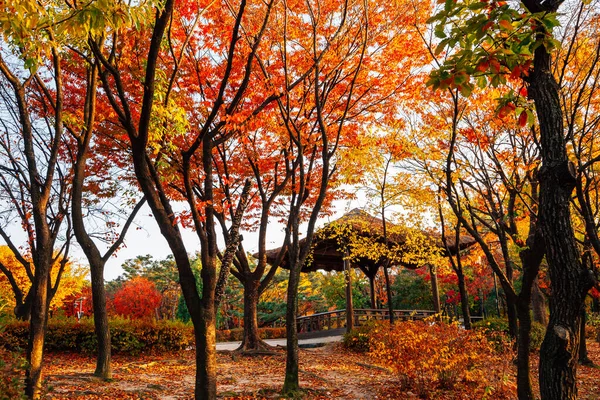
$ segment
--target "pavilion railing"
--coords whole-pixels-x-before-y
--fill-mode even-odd
[[[305,316],[297,317],[298,332],[301,333],[337,329],[346,327],[346,310],[342,309]],[[379,309],[354,309],[354,325],[358,326],[362,325],[368,321],[375,320],[389,320],[389,310]],[[431,310],[394,310],[394,318],[397,320],[420,320],[435,315],[435,311]]]

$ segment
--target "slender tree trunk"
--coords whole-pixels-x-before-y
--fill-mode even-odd
[[[104,266],[102,262],[100,265],[90,266],[91,273],[92,297],[94,316],[94,320],[95,332],[98,343],[98,349],[95,373],[93,374],[107,380],[112,378],[111,359],[111,343],[106,304],[106,292],[104,282]]]
[[[298,349],[298,336],[296,318],[298,303],[297,293],[299,285],[299,278],[301,265],[291,266],[287,293],[286,322],[286,370],[283,388],[283,395],[290,395],[299,390],[299,379],[298,375],[299,371],[298,364],[299,360]]]
[[[373,309],[377,309],[376,297],[375,290],[375,275],[372,276],[369,276],[370,292],[370,300],[371,308]]]
[[[346,288],[346,330],[349,334],[354,328],[354,309],[352,291],[352,284],[351,268],[349,262],[346,260],[344,260],[345,271],[344,272],[345,276]]]
[[[25,386],[25,392],[27,397],[31,399],[39,399],[41,396],[42,372],[45,337],[49,296],[48,290],[49,286],[51,257],[44,257],[44,260],[37,260],[36,273],[33,283],[33,296],[29,332],[29,338],[27,352],[27,357],[28,367],[26,371]]]
[[[390,263],[386,261],[386,266],[385,264],[383,269],[385,278],[388,304],[389,316],[390,325],[394,325],[394,312],[392,300],[392,296],[390,280],[388,269],[388,264]]]
[[[470,312],[469,307],[469,303],[468,294],[466,286],[464,274],[461,266],[456,272],[458,280],[458,284],[461,301],[461,308],[463,316],[464,324],[465,329],[469,330],[472,329]]]
[[[438,281],[437,272],[435,266],[429,265],[429,269],[431,284],[433,302],[434,310],[437,314],[441,314],[441,308],[439,292],[439,285]]]
[[[517,345],[517,392],[519,400],[533,400],[534,398],[531,382],[529,356],[530,348],[531,317],[529,307],[529,302],[525,301],[521,301],[518,305],[519,331]]]

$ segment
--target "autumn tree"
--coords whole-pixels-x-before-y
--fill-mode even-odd
[[[437,87],[455,87],[467,96],[473,87],[472,75],[483,84],[489,82],[496,86],[505,83],[508,75],[522,79],[527,86],[528,97],[533,100],[539,128],[540,155],[542,163],[538,174],[539,186],[539,208],[537,224],[545,245],[539,253],[545,253],[551,284],[550,319],[540,354],[540,390],[543,399],[576,399],[576,357],[579,340],[579,319],[585,296],[593,283],[592,276],[581,260],[573,232],[570,208],[571,195],[576,185],[576,170],[569,160],[558,83],[553,71],[552,50],[558,45],[551,30],[559,24],[556,15],[563,1],[540,2],[536,0],[524,0],[520,4],[494,3],[446,3],[446,8],[431,19],[438,27],[436,31],[442,39],[439,49],[456,47],[458,51],[433,75],[431,83]],[[517,96],[509,96],[504,104],[511,109],[516,108]],[[533,398],[531,390],[519,391],[519,398]]]
[[[219,275],[217,267],[218,255],[215,211],[217,204],[214,188],[213,152],[216,145],[239,133],[242,126],[264,107],[272,98],[259,92],[260,84],[251,85],[257,52],[270,18],[273,2],[265,4],[242,1],[234,6],[228,3],[184,3],[175,9],[173,1],[169,0],[156,9],[152,27],[127,32],[113,31],[111,39],[100,42],[89,41],[94,55],[100,66],[100,77],[107,101],[111,106],[111,114],[106,116],[120,126],[129,143],[137,181],[160,228],[172,251],[186,304],[195,328],[196,352],[196,373],[195,396],[199,398],[216,398],[215,306],[218,302],[216,290],[226,278],[233,252],[238,246],[238,232],[246,202],[244,193],[240,197],[233,220]],[[198,293],[190,260],[179,229],[186,224],[193,224],[200,242],[202,293]],[[174,213],[171,199],[184,200],[188,206],[185,213]],[[144,63],[123,62],[132,58]],[[130,69],[123,64],[136,65],[136,69]],[[247,8],[252,8],[252,14],[246,14]]]
[[[30,321],[29,340],[27,349],[26,394],[32,399],[40,396],[44,339],[49,306],[68,262],[71,234],[71,222],[68,216],[70,193],[69,179],[71,172],[60,156],[66,149],[64,130],[64,96],[60,64],[64,53],[63,45],[70,34],[70,10],[58,6],[54,3],[45,4],[26,1],[1,7],[0,18],[3,30],[3,39],[0,45],[0,60],[3,124],[4,128],[0,145],[2,161],[0,184],[3,192],[3,222],[0,234],[33,283],[26,296],[11,282],[17,301],[16,315]],[[15,223],[22,228],[26,236],[23,251],[7,228]],[[43,104],[34,110],[31,106],[42,103],[44,97],[52,98],[53,110],[44,109]],[[10,281],[14,281],[8,268],[1,268]],[[55,282],[51,279],[53,267],[58,267]],[[57,23],[68,20],[58,29]]]
[[[117,314],[134,319],[154,319],[157,315],[157,310],[160,305],[161,300],[161,296],[154,283],[146,278],[140,277],[136,277],[125,282],[122,286],[113,296],[111,300],[113,304],[114,309]]]

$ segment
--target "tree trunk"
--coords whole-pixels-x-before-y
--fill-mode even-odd
[[[441,308],[439,292],[439,285],[438,281],[437,272],[435,266],[429,265],[429,269],[431,284],[433,303],[434,310],[437,314],[441,314]]]
[[[539,286],[539,278],[536,278],[532,290],[532,302],[531,302],[533,314],[533,321],[537,322],[545,326],[548,324],[547,304],[545,296],[541,290]]]
[[[350,265],[348,261],[344,260],[345,269],[346,295],[346,332],[349,333],[354,329],[354,311],[352,291],[352,279]]]
[[[47,318],[49,295],[48,291],[50,275],[50,257],[43,257],[49,259],[45,260],[37,260],[36,273],[33,283],[33,294],[29,333],[29,338],[27,352],[27,357],[28,367],[26,371],[25,386],[25,393],[28,398],[33,399],[39,399],[41,395],[43,356]]]
[[[568,400],[577,398],[576,372],[580,316],[586,294],[592,283],[580,259],[571,224],[570,207],[571,194],[576,184],[575,174],[573,166],[568,160],[564,138],[563,121],[559,99],[559,89],[555,79],[551,72],[551,57],[543,44],[536,49],[534,56],[534,68],[529,78],[531,95],[535,102],[540,129],[542,165],[539,172],[540,192],[539,221],[546,245],[546,256],[551,284],[550,314],[549,323],[540,352],[540,393],[543,400]]]
[[[519,400],[532,400],[534,399],[531,382],[529,356],[530,348],[531,319],[528,301],[522,301],[518,303],[519,331],[517,345],[517,392]]]
[[[461,266],[456,272],[458,280],[458,284],[461,301],[461,308],[463,316],[464,324],[465,329],[469,330],[472,329],[470,312],[469,307],[469,303],[468,294],[465,282],[464,274]]]
[[[198,319],[198,322],[194,323],[196,348],[196,362],[195,399],[200,400],[212,400],[217,398],[217,384],[216,380],[217,372],[216,347],[216,322],[214,305],[209,303],[208,307],[203,306],[201,310],[202,318]]]
[[[299,278],[301,265],[293,265],[290,270],[290,274],[288,284],[286,314],[286,370],[283,388],[283,395],[292,395],[300,389],[298,375],[299,371],[298,364],[299,360],[298,349],[298,336],[296,318],[298,303],[297,293],[299,285]]]
[[[519,329],[518,326],[517,311],[517,307],[516,302],[512,299],[510,295],[506,295],[506,309],[508,320],[508,325],[509,333],[511,337],[516,339],[518,337],[518,333]]]
[[[257,308],[259,296],[258,293],[258,289],[259,283],[251,278],[247,278],[247,281],[244,285],[244,313],[243,317],[244,325],[244,336],[239,350],[243,351],[256,350],[262,349],[268,347],[266,343],[260,339],[258,328],[258,321]]]
[[[369,276],[370,292],[370,300],[371,308],[373,309],[377,309],[376,299],[375,288],[375,275],[372,276]]]
[[[386,264],[383,269],[385,278],[387,297],[388,302],[389,318],[390,325],[394,325],[394,316],[393,309],[392,296],[391,287],[388,269],[389,262],[387,261],[386,260]]]
[[[111,343],[109,326],[108,321],[108,314],[106,306],[106,292],[104,282],[104,267],[103,263],[99,265],[92,266],[90,262],[93,307],[95,332],[98,343],[98,349],[96,367],[94,375],[107,380],[112,378],[111,359]]]

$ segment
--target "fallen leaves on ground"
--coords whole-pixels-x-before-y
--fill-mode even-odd
[[[113,357],[113,379],[108,383],[92,375],[96,363],[93,356],[68,353],[51,353],[46,356],[45,381],[46,398],[61,399],[193,399],[194,375],[194,355],[192,351],[182,353],[173,354],[129,356],[117,355]],[[300,384],[306,392],[305,399],[403,399],[418,398],[418,394],[408,388],[402,388],[398,377],[388,370],[377,365],[377,361],[365,354],[355,353],[345,350],[339,343],[320,348],[300,350]],[[278,398],[282,387],[285,365],[285,353],[281,351],[275,355],[244,356],[234,353],[219,353],[218,358],[218,389],[220,398],[233,399]],[[489,387],[489,398],[496,398],[493,393],[508,392],[515,394],[515,366],[508,358],[503,365],[489,365],[489,374],[495,374],[495,387]],[[578,366],[579,399],[596,399],[599,393],[600,367]],[[478,399],[482,396],[473,397],[473,386],[457,384],[454,388],[436,391],[432,396],[441,400]],[[588,352],[591,360],[600,365],[600,344],[590,341]],[[537,376],[537,357],[533,357],[532,377]],[[535,390],[539,392],[536,382],[533,378]]]

